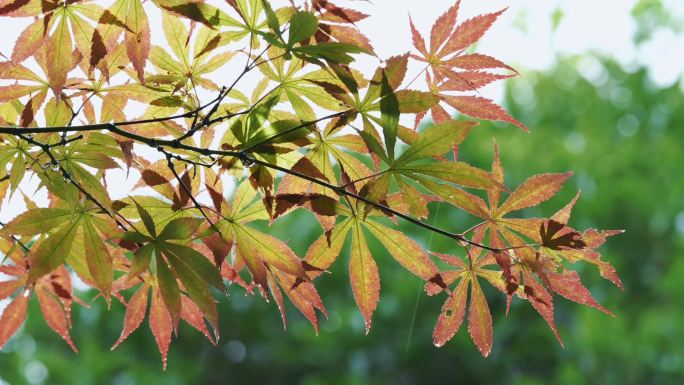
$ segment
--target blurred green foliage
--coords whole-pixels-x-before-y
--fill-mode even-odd
[[[493,309],[495,336],[493,354],[484,360],[467,337],[465,326],[448,345],[438,350],[432,344],[431,332],[444,296],[425,297],[418,279],[401,270],[378,244],[372,246],[381,271],[382,295],[371,333],[365,337],[363,321],[354,303],[347,280],[346,250],[332,269],[335,274],[320,278],[320,290],[330,314],[317,337],[308,323],[290,305],[287,331],[283,331],[276,307],[235,288],[221,306],[221,342],[215,348],[186,324],[172,344],[168,369],[162,373],[159,355],[146,323],[114,352],[108,351],[120,332],[124,308],[117,302],[109,312],[100,299],[89,309],[75,309],[73,337],[82,352],[76,356],[43,324],[35,302],[22,335],[14,339],[0,354],[0,384],[100,385],[247,384],[440,384],[445,383],[530,384],[680,384],[684,374],[684,289],[684,216],[682,168],[684,164],[684,98],[678,86],[660,90],[651,85],[643,69],[630,74],[609,61],[588,57],[562,60],[556,69],[547,73],[525,73],[524,77],[510,82],[505,97],[511,113],[534,130],[528,135],[510,126],[483,124],[462,145],[461,155],[469,161],[487,169],[493,154],[492,137],[499,143],[508,186],[515,186],[531,174],[574,170],[576,175],[557,198],[523,216],[550,215],[570,199],[577,189],[583,190],[570,224],[578,228],[626,229],[626,234],[611,239],[602,249],[605,258],[615,265],[625,284],[624,293],[601,278],[594,269],[581,267],[582,278],[598,300],[616,314],[615,318],[561,299],[556,300],[556,321],[567,346],[560,348],[546,324],[528,304],[514,300],[510,314],[505,317],[505,304],[499,293],[487,292]],[[320,232],[311,216],[301,211],[275,223],[272,231],[301,255]],[[432,207],[436,224],[458,232],[473,222],[465,213]],[[402,223],[402,229],[434,251],[458,253],[458,248],[443,239]]]
[[[666,4],[663,3],[663,0],[639,0],[634,6],[632,10],[633,17],[638,21],[637,26],[637,30],[633,40],[637,43],[641,43],[647,41],[652,37],[654,33],[660,30],[667,29],[677,33],[681,32],[684,25],[681,17],[671,11]]]

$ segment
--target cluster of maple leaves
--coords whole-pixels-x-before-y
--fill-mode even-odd
[[[115,298],[127,307],[120,344],[147,318],[165,364],[171,339],[183,319],[216,344],[220,333],[216,298],[236,285],[247,293],[275,299],[285,323],[284,295],[317,327],[319,315],[327,311],[313,283],[324,272],[345,270],[338,258],[348,238],[351,244],[347,262],[352,293],[369,330],[379,298],[380,283],[376,259],[367,246],[368,235],[378,240],[394,260],[424,281],[427,294],[447,296],[434,331],[434,343],[441,347],[462,325],[469,302],[468,332],[485,357],[492,348],[492,317],[481,283],[492,285],[511,301],[514,296],[528,301],[546,320],[560,341],[554,323],[553,294],[611,313],[596,302],[569,265],[580,260],[597,266],[601,275],[622,287],[614,269],[594,250],[616,231],[576,230],[567,225],[576,198],[550,218],[514,218],[507,215],[551,199],[571,175],[567,173],[534,175],[512,191],[506,187],[497,149],[489,172],[458,160],[458,148],[477,122],[452,118],[454,110],[474,118],[504,121],[528,129],[476,90],[517,73],[509,65],[471,49],[503,11],[478,16],[457,23],[460,0],[437,19],[429,34],[429,47],[411,20],[414,52],[388,58],[368,79],[352,66],[356,55],[375,55],[372,45],[355,24],[368,15],[321,0],[275,9],[266,0],[228,0],[220,6],[192,0],[115,0],[107,9],[90,0],[12,0],[0,2],[0,16],[33,19],[18,38],[11,56],[0,65],[0,202],[22,193],[28,209],[0,229],[1,273],[10,278],[0,282],[0,299],[11,299],[0,318],[0,348],[23,324],[30,299],[36,296],[47,324],[76,351],[70,336],[72,303],[88,305],[71,290],[74,275],[97,291],[109,305]],[[301,258],[284,242],[251,226],[253,222],[275,220],[299,208],[312,211],[324,231]],[[481,219],[481,223],[459,234],[426,223],[429,203],[453,206]],[[141,187],[151,187],[158,194],[111,199],[104,179],[110,169],[138,169]],[[455,255],[432,253],[390,225],[399,218],[452,239]],[[217,84],[207,76],[242,56],[246,68],[231,83]],[[29,177],[37,177],[50,198],[47,207],[39,207],[19,186]],[[163,34],[171,51],[154,44],[147,14],[152,6],[161,9]],[[428,90],[403,88],[409,61],[421,63]],[[250,95],[239,90],[240,78],[257,70],[262,78]],[[132,120],[125,111],[131,101],[145,103],[146,112]],[[162,160],[152,161],[136,152],[141,146],[157,150]],[[405,127],[398,122],[401,114],[415,115],[415,127]],[[197,89],[214,92],[217,98],[201,102]],[[226,175],[236,180],[234,191],[223,185]],[[416,127],[429,116],[434,123],[419,131]],[[211,203],[199,202],[204,193]]]

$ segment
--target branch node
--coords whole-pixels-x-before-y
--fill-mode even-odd
[[[158,142],[157,139],[152,138],[150,144],[151,146],[160,152],[164,153],[167,157],[167,159],[169,154],[164,150],[163,145]]]
[[[344,196],[346,191],[345,186],[332,186],[331,188],[337,195]]]
[[[241,151],[238,155],[238,157],[243,165],[244,167],[249,168],[253,167],[255,165],[256,161],[256,160],[253,155],[244,151]]]

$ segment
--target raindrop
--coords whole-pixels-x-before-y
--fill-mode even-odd
[[[51,170],[55,172],[56,172],[60,170],[60,164],[57,162],[52,162],[51,165]]]

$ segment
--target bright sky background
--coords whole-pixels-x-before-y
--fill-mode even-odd
[[[684,72],[684,60],[676,58],[684,51],[684,35],[675,33],[665,28],[654,31],[653,39],[637,47],[632,42],[637,28],[630,11],[638,0],[462,0],[459,22],[476,15],[509,7],[481,42],[476,51],[496,57],[517,68],[522,74],[521,82],[525,82],[525,71],[550,69],[559,55],[584,55],[593,52],[615,58],[627,68],[634,68],[643,65],[648,68],[652,81],[659,86],[668,86],[679,80]],[[404,53],[412,47],[408,18],[410,13],[416,26],[426,38],[435,19],[456,0],[375,0],[371,3],[363,0],[338,0],[336,4],[361,10],[372,16],[357,25],[369,37],[379,57],[383,58]],[[3,37],[0,41],[0,53],[10,55],[16,37],[31,20],[2,18]],[[15,194],[10,202],[5,201],[0,210],[0,220],[7,221],[26,209],[21,194]],[[110,186],[132,186],[137,180],[136,174],[126,179],[124,171],[107,176]],[[591,58],[580,62],[579,70],[589,78],[600,75],[601,68]],[[667,10],[684,21],[684,0],[662,0]],[[150,14],[153,38],[162,36],[160,15],[154,6]],[[356,66],[369,75],[379,63],[373,57],[359,60]],[[503,90],[501,82],[481,90],[482,95],[499,100]],[[34,178],[21,186],[28,195],[35,190],[38,180]],[[125,196],[129,190],[114,187],[111,195],[116,199]],[[563,16],[555,31],[552,26],[552,14],[560,11]],[[216,79],[232,79],[235,75],[229,70],[224,73],[217,73]],[[250,90],[250,79],[246,79],[237,88]],[[412,78],[421,68],[410,68],[406,78]],[[106,7],[114,1],[107,0],[96,2]],[[285,0],[272,1],[275,6],[287,4]],[[224,3],[218,0],[209,3]]]

